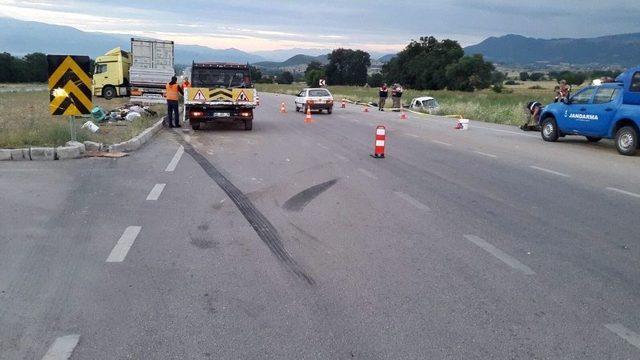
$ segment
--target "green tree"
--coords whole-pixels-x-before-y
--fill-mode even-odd
[[[527,72],[520,72],[519,77],[520,81],[525,81],[529,80],[529,73]]]
[[[382,67],[382,71],[384,76],[389,83],[400,83],[407,87],[422,90],[426,89],[435,90],[444,89],[448,83],[446,72],[447,66],[458,62],[464,55],[464,51],[457,41],[446,39],[442,41],[438,41],[435,37],[430,36],[428,37],[421,37],[419,41],[413,41],[395,57]]]
[[[306,77],[311,71],[316,70],[321,70],[323,69],[323,65],[320,62],[316,61],[312,61],[312,62],[308,64],[304,74],[305,76]]]
[[[263,75],[260,69],[254,66],[249,66],[250,76],[252,82],[257,83],[261,79]]]
[[[447,88],[451,90],[468,91],[473,91],[477,89],[483,89],[487,88],[491,85],[492,73],[495,68],[492,63],[484,61],[483,56],[479,54],[471,56],[465,56],[458,62],[447,66],[446,70],[446,74],[448,81]]]
[[[533,72],[535,73],[530,74],[529,79],[534,82],[543,80],[546,74],[538,72]]]
[[[360,50],[344,49],[340,48],[335,50],[328,55],[329,63],[325,69],[328,84],[333,85],[353,85],[362,86],[367,83],[367,69],[371,64],[370,55],[366,52]]]
[[[284,72],[278,76],[278,83],[281,84],[292,84],[294,80],[294,77],[292,73],[288,71],[286,71]]]
[[[33,54],[28,54],[23,58],[26,68],[26,77],[25,81],[30,82],[47,82],[48,78],[48,66],[47,62],[46,55],[42,53],[31,53]]]
[[[371,75],[370,75],[367,82],[370,87],[376,88],[381,86],[384,82],[384,76],[380,73],[376,73]]]
[[[503,85],[504,81],[506,80],[507,76],[505,73],[498,71],[493,71],[491,77],[491,84],[496,85]]]
[[[313,87],[319,87],[319,81],[320,79],[325,77],[325,73],[324,69],[314,69],[316,70],[312,70],[306,74],[305,79],[306,82],[308,86]]]
[[[13,68],[14,57],[8,53],[4,52],[5,53],[0,53],[0,83],[16,82],[15,75]]]

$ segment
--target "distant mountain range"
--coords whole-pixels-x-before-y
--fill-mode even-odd
[[[628,67],[640,64],[640,33],[578,39],[536,39],[513,34],[500,37],[491,37],[478,44],[464,48],[466,54],[480,53],[493,62],[507,66],[525,65],[540,68],[552,65],[567,64],[576,66],[607,67]],[[21,56],[31,52],[80,54],[96,57],[115,47],[128,49],[131,36],[81,31],[71,27],[24,21],[0,17],[0,52],[8,52],[14,55]],[[314,60],[327,64],[327,55],[331,49],[290,49],[266,51],[259,51],[251,53],[232,48],[228,49],[216,49],[204,46],[175,44],[176,64],[189,64],[193,61],[221,61],[254,64],[269,72],[286,71],[303,71],[307,64]],[[379,67],[397,55],[372,53],[372,67]]]
[[[465,47],[465,54],[482,54],[488,59],[494,62],[509,65],[536,65],[541,66],[562,64],[617,67],[627,67],[640,65],[640,33],[589,38],[573,39],[569,38],[555,39],[536,39],[512,34],[500,37],[491,37],[476,45]]]

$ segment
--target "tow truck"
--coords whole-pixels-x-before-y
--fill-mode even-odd
[[[251,83],[249,66],[241,64],[212,62],[208,63],[199,63],[193,62],[191,69],[191,86],[185,90],[184,112],[185,120],[189,122],[193,130],[199,130],[202,124],[208,123],[225,122],[243,123],[245,130],[252,130],[253,111],[257,105],[257,94]]]
[[[628,70],[616,78],[615,82],[589,86],[582,89],[565,100],[545,106],[540,114],[541,135],[544,141],[555,142],[558,138],[570,135],[576,135],[585,136],[589,142],[597,142],[604,138],[614,139],[617,150],[620,154],[630,156],[635,154],[640,145],[638,138],[640,131],[640,66]]]

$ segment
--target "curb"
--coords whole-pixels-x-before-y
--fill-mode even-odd
[[[71,141],[67,142],[65,146],[51,147],[34,147],[14,149],[0,149],[0,161],[45,161],[75,159],[84,157],[87,151],[131,152],[136,150],[152,139],[155,134],[163,128],[164,116],[153,125],[146,129],[136,136],[127,141],[107,146],[103,144],[89,141],[83,143]]]

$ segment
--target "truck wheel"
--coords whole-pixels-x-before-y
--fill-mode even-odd
[[[588,142],[595,143],[599,142],[602,138],[600,137],[594,137],[588,136],[586,137],[588,141]]]
[[[114,87],[112,86],[105,86],[102,91],[102,95],[105,99],[109,100],[115,97],[116,97],[116,91]]]
[[[636,131],[633,127],[629,126],[625,126],[617,131],[615,139],[616,143],[616,147],[619,153],[623,155],[630,156],[634,155],[637,149],[638,145],[638,135]]]
[[[543,119],[541,127],[541,133],[543,140],[549,142],[556,142],[559,136],[559,133],[555,119],[551,117],[546,117],[548,118]]]
[[[245,120],[244,123],[244,128],[247,132],[248,131],[252,130],[252,120]]]
[[[194,131],[196,131],[200,129],[200,123],[192,123],[191,126]]]

